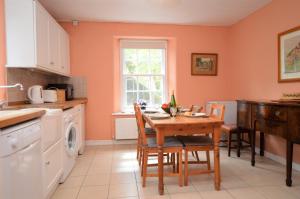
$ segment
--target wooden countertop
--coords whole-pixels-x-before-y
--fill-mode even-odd
[[[0,128],[4,128],[7,127],[20,123],[37,118],[41,117],[42,116],[46,113],[46,111],[41,109],[28,109],[24,110],[24,109],[22,110],[8,110],[0,111]]]
[[[5,110],[18,109],[35,108],[44,108],[57,109],[61,109],[65,110],[73,107],[80,104],[86,104],[88,100],[85,98],[77,98],[79,99],[69,100],[71,101],[66,101],[63,103],[53,103],[35,104],[27,104],[23,102],[19,103],[16,103],[10,104],[6,107],[4,108]]]

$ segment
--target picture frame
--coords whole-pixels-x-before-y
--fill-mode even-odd
[[[278,82],[280,83],[291,82],[299,82],[300,80],[300,26],[293,28],[278,34]]]
[[[217,76],[218,68],[218,54],[214,53],[192,53],[191,58],[191,75],[200,76]]]

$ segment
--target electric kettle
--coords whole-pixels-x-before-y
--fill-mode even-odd
[[[44,103],[43,94],[43,87],[39,85],[36,85],[32,86],[28,89],[27,94],[31,104],[39,104]]]

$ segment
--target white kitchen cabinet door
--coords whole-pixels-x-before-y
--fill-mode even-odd
[[[5,15],[6,37],[6,49],[7,47],[6,56],[7,56],[6,63],[6,67],[19,68],[32,68],[41,70],[66,76],[70,75],[69,52],[69,36],[55,20],[39,2],[35,0],[5,0]],[[63,31],[64,33],[62,38],[61,36]],[[61,43],[60,39],[64,39]]]
[[[60,138],[60,140],[45,152],[43,154],[43,186],[44,198],[49,198],[49,197],[55,190],[58,184],[59,184],[59,180],[62,175],[63,170],[62,163],[62,141]]]
[[[60,31],[59,27],[57,23],[54,19],[50,19],[49,22],[49,46],[50,46],[49,50],[50,66],[52,70],[60,71],[60,35]]]
[[[70,63],[69,46],[69,39],[68,34],[63,30],[65,29],[61,28],[60,33],[60,65],[60,69],[64,74],[69,75],[70,73]]]
[[[37,2],[36,11],[36,33],[37,39],[36,43],[37,65],[41,66],[42,67],[50,67],[49,50],[50,49],[49,44],[49,23],[50,17],[46,10],[38,3]]]

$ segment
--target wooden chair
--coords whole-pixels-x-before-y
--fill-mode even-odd
[[[230,157],[231,153],[231,149],[237,148],[237,157],[240,157],[240,148],[247,147],[251,147],[251,131],[247,130],[239,130],[236,124],[225,124],[221,126],[221,131],[227,134],[227,139],[228,157]],[[235,134],[237,135],[237,139],[233,140],[231,136]],[[247,140],[244,138],[245,132],[248,136],[248,140]],[[235,142],[237,146],[236,147],[232,146],[232,143]],[[245,145],[243,145],[243,142],[248,143]]]
[[[158,173],[148,173],[147,170],[148,166],[152,166],[154,165],[149,165],[148,162],[149,154],[158,154],[158,149],[155,137],[149,137],[146,135],[145,128],[145,122],[142,115],[141,111],[139,107],[136,107],[136,114],[141,136],[142,144],[142,152],[143,156],[142,165],[142,186],[145,187],[146,185],[146,178],[149,177],[158,177]],[[178,180],[179,186],[182,186],[182,154],[183,146],[181,142],[177,139],[174,137],[166,137],[165,139],[164,152],[172,154],[173,171],[174,172],[164,172],[165,177],[166,176],[178,176]],[[177,154],[178,159],[177,161],[178,167],[178,171],[176,174],[174,171],[175,155],[173,154]]]
[[[188,184],[188,179],[189,175],[194,175],[206,173],[211,173],[210,159],[210,155],[209,152],[214,149],[213,148],[213,139],[207,134],[205,135],[191,136],[180,136],[179,140],[180,139],[184,145],[184,152],[185,150],[184,157],[184,185],[187,186]],[[193,164],[196,162],[192,161],[194,162],[189,161],[188,154],[190,152],[195,152],[198,158],[198,156],[197,152],[199,151],[205,151],[206,153],[207,160],[205,161],[197,161],[198,163],[203,164],[207,164],[207,170],[200,169],[190,170],[188,165],[191,163]],[[211,107],[210,117],[216,117],[222,120],[224,119],[225,106],[221,104],[212,104]]]
[[[138,123],[137,112],[137,108],[139,108],[139,105],[136,103],[134,103],[134,108],[135,114],[137,125],[138,134],[137,143],[137,155],[136,157],[139,163],[139,165],[141,165],[142,157],[142,137],[140,132],[140,128]],[[150,128],[145,128],[145,133],[147,137],[155,137],[156,135],[156,133],[154,129]]]

